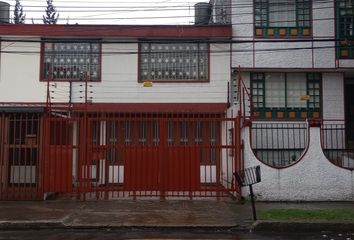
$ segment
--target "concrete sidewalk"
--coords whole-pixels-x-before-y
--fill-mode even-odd
[[[278,222],[260,221],[255,224],[252,219],[251,205],[248,203],[242,204],[227,199],[218,201],[207,200],[179,201],[157,201],[143,200],[133,201],[129,200],[111,201],[86,201],[88,202],[63,200],[43,201],[34,202],[26,201],[20,201],[0,202],[0,229],[29,229],[52,228],[156,228],[176,228],[185,229],[192,228],[247,231],[251,229],[270,230],[281,223],[285,230],[287,222]],[[354,209],[354,203],[256,203],[258,213],[261,209],[276,208],[291,208],[314,209],[345,208]],[[340,223],[327,221],[325,222],[312,223],[325,230],[330,230],[327,228],[335,228],[340,225],[350,229],[354,229],[354,222]],[[298,222],[296,226],[304,228],[310,222]],[[294,228],[293,224],[288,226]]]

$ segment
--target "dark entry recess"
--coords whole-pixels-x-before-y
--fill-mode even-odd
[[[345,90],[345,103],[346,123],[346,136],[347,148],[354,148],[354,79],[352,79],[346,81]]]

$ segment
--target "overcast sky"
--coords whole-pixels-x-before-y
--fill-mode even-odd
[[[58,24],[73,24],[77,23],[82,24],[190,24],[194,22],[194,5],[199,2],[210,2],[207,0],[136,0],[133,1],[125,0],[53,0],[53,4],[56,8],[60,15]],[[42,17],[45,12],[46,5],[46,0],[20,0],[26,15],[26,23],[31,23],[33,18],[34,23],[42,23]],[[15,0],[1,0],[12,5],[10,15],[12,19]]]

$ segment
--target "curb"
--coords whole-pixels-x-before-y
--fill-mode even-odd
[[[28,230],[55,229],[70,230],[68,229],[84,230],[101,229],[120,230],[128,230],[145,231],[150,230],[173,231],[184,231],[188,230],[193,231],[211,231],[230,232],[234,232],[249,231],[250,226],[241,225],[225,226],[216,226],[208,225],[210,226],[196,225],[193,226],[189,225],[167,226],[169,225],[162,226],[140,225],[135,226],[133,225],[120,225],[98,224],[66,224],[62,222],[54,221],[0,221],[0,231],[7,230]]]
[[[354,222],[350,221],[342,221],[338,222],[332,221],[265,221],[259,220],[254,222],[251,228],[252,231],[265,232],[277,231],[278,232],[312,232],[317,231],[315,232],[322,231],[353,231],[354,227]]]
[[[334,231],[353,231],[354,227],[354,222],[350,221],[343,221],[339,222],[329,221],[269,221],[259,220],[251,224],[239,224],[231,226],[216,226],[211,225],[207,226],[199,225],[186,225],[170,226],[166,225],[162,226],[140,225],[121,225],[99,224],[76,224],[66,223],[59,221],[0,221],[0,231],[7,230],[39,230],[43,229],[82,230],[90,230],[95,229],[100,230],[104,229],[130,231],[128,230],[141,231],[147,231],[151,230],[160,231],[196,231],[240,232],[247,232],[251,231],[258,232],[309,232]]]
[[[62,222],[54,221],[0,221],[0,230],[23,230],[42,229],[60,229],[65,228],[65,226]]]

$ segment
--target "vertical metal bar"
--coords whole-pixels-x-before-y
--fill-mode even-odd
[[[147,189],[145,187],[149,185],[149,181],[147,185],[143,180],[143,179],[145,172],[146,163],[149,159],[149,152],[148,148],[146,148],[144,140],[146,140],[146,126],[148,119],[148,115],[146,114],[144,119],[142,113],[141,113],[137,116],[136,123],[136,133],[137,155],[137,160],[136,164],[141,166],[139,168],[140,172],[136,174],[137,180],[137,185],[139,186],[140,194],[142,190],[143,191],[145,196]],[[152,178],[148,180],[152,181]]]
[[[177,173],[179,174],[174,174],[175,178],[174,180],[173,178],[173,182],[175,182],[176,189],[180,189],[181,184],[183,184],[183,175],[182,162],[184,158],[185,160],[185,137],[183,133],[184,131],[184,124],[183,114],[176,114],[177,130],[176,128],[178,145],[179,148],[178,153],[178,157],[176,162],[177,168]],[[178,190],[177,196],[179,196],[180,192]]]
[[[222,149],[221,147],[223,142],[227,143],[227,134],[223,134],[226,135],[223,137],[225,137],[223,141],[222,140],[217,141],[216,146],[217,153],[216,156],[217,156],[215,160],[216,162],[216,175],[217,193],[217,200],[219,200],[220,199],[221,187],[222,182],[221,179],[222,163],[221,164],[222,158]],[[218,135],[220,135],[220,140],[221,138],[222,134],[222,121],[220,117],[218,115],[218,120],[216,121],[217,123]],[[227,128],[227,125],[225,125],[225,128]]]
[[[40,166],[37,172],[39,174],[39,178],[38,178],[43,190],[43,193],[48,190],[49,186],[49,178],[48,165],[50,161],[49,154],[50,141],[49,120],[49,116],[48,109],[46,109],[41,120],[41,134],[39,138],[40,144],[37,145],[40,149],[40,162],[39,166]]]
[[[4,178],[3,180],[4,174],[4,166],[5,168],[4,159],[4,144],[5,146],[4,139],[4,131],[5,133],[4,126],[4,116],[1,112],[0,115],[0,200],[4,199],[3,198],[4,192]]]
[[[4,178],[3,176],[4,182],[4,188],[5,190],[3,199],[6,200],[8,199],[9,193],[9,189],[10,171],[9,172],[10,162],[9,151],[10,137],[9,139],[11,132],[10,125],[10,118],[9,116],[4,114],[3,121],[4,119],[4,144],[5,142],[4,149],[3,157],[4,167]]]
[[[124,187],[124,175],[125,173],[123,169],[124,169],[124,156],[123,143],[124,135],[121,131],[123,127],[122,124],[119,114],[114,114],[114,120],[116,125],[115,134],[116,132],[117,143],[116,148],[118,152],[117,167],[117,186],[116,191],[118,191],[118,196],[120,196],[124,197],[125,195],[123,187]],[[123,172],[122,176],[123,182],[120,182],[121,174],[120,172],[122,168]],[[122,195],[119,194],[123,193],[122,194]]]
[[[187,186],[188,182],[188,172],[186,172],[187,164],[188,163],[190,158],[191,158],[191,148],[193,144],[194,140],[193,139],[193,122],[190,121],[190,116],[186,114],[185,115],[185,126],[186,128],[184,129],[185,135],[188,140],[188,143],[185,148],[185,156],[184,161],[182,161],[183,182],[183,183],[181,187],[184,191],[185,190],[185,186]],[[185,193],[183,190],[183,195],[184,197]]]
[[[15,182],[16,181],[15,176],[15,164],[17,164],[16,158],[16,154],[18,155],[16,151],[18,147],[17,139],[16,135],[18,131],[17,129],[17,125],[19,120],[17,119],[15,114],[13,114],[12,118],[14,126],[13,129],[13,139],[12,146],[10,146],[9,151],[9,155],[11,155],[11,163],[8,165],[12,168],[11,171],[10,175],[11,179],[11,198],[18,199],[18,189],[16,189]]]
[[[32,143],[29,143],[27,139],[28,139],[28,135],[33,133],[31,124],[33,120],[33,115],[28,113],[26,114],[25,123],[24,144],[24,168],[24,177],[23,175],[24,181],[24,197],[30,199],[34,196],[32,195],[33,189],[31,181],[32,180],[27,181],[28,175],[32,175],[27,173],[30,171],[31,173],[31,159],[33,152],[33,148]]]
[[[253,220],[256,221],[257,219],[256,212],[255,203],[253,189],[252,184],[250,185],[249,186],[250,193],[252,206]]]
[[[15,156],[15,160],[17,163],[17,170],[18,174],[17,179],[17,185],[16,183],[18,193],[19,195],[19,199],[22,199],[24,194],[23,193],[24,188],[21,188],[21,163],[22,165],[21,161],[23,157],[24,145],[23,126],[24,128],[23,121],[24,114],[20,114],[19,127],[19,140],[18,145],[16,149],[17,152],[18,150],[18,155],[17,160]]]
[[[31,170],[31,174],[30,179],[34,178],[35,186],[35,187],[34,195],[37,197],[41,196],[43,194],[40,194],[41,182],[37,179],[39,179],[38,173],[39,175],[39,169],[41,169],[39,162],[41,160],[39,160],[41,155],[40,154],[41,149],[39,143],[40,145],[39,137],[40,139],[40,134],[42,133],[41,128],[42,124],[41,120],[41,116],[38,112],[35,116],[35,120],[36,120],[33,125],[33,131],[35,134],[32,144],[35,149],[36,153],[35,159],[32,160],[31,164],[32,168],[34,164],[35,166],[34,177]]]
[[[238,116],[234,117],[231,123],[233,127],[232,130],[232,140],[230,148],[233,152],[231,158],[231,168],[232,170],[230,178],[232,177],[235,172],[239,170],[241,164],[241,160],[239,157],[238,136],[238,124],[237,126],[238,120]],[[231,187],[232,191],[236,190],[236,185],[234,181],[231,182]]]
[[[105,173],[104,180],[105,184],[104,193],[104,199],[107,200],[109,199],[109,195],[114,191],[111,191],[111,186],[115,186],[113,185],[115,181],[112,181],[112,185],[110,183],[110,176],[114,176],[114,172],[111,175],[110,168],[111,164],[113,172],[114,170],[116,154],[115,144],[116,145],[115,141],[116,135],[113,133],[112,135],[112,117],[111,113],[107,113],[105,117],[105,132],[104,140],[105,144],[104,149],[104,165]]]
[[[169,159],[165,157],[167,154],[167,141],[166,143],[167,135],[167,131],[166,133],[167,127],[166,116],[162,115],[161,116],[159,121],[160,129],[160,137],[161,139],[160,144],[158,148],[160,151],[159,161],[161,162],[161,167],[162,165],[161,171],[160,173],[162,177],[161,182],[161,187],[160,191],[161,191],[160,199],[165,200],[166,198],[166,188],[167,184],[166,183],[169,163]]]
[[[136,171],[139,169],[135,168],[135,167],[137,163],[138,156],[137,151],[137,144],[135,135],[137,131],[136,132],[136,127],[137,123],[136,120],[136,116],[133,115],[135,114],[130,114],[129,121],[130,122],[129,127],[130,136],[131,152],[130,157],[131,157],[130,161],[131,161],[130,167],[131,165],[131,173],[130,175],[132,179],[133,199],[136,200],[137,184],[137,176],[138,172]],[[134,167],[136,172],[134,173]]]
[[[59,154],[60,155],[56,154],[56,163],[57,161],[56,167],[57,165],[59,169],[56,169],[59,171],[55,171],[57,176],[55,177],[56,181],[59,181],[59,187],[60,191],[63,191],[65,184],[66,179],[65,178],[66,173],[67,173],[65,168],[64,170],[64,163],[62,163],[67,161],[67,156],[65,152],[65,148],[64,144],[66,144],[64,137],[65,137],[64,133],[65,129],[64,123],[65,125],[65,116],[63,116],[64,118],[64,119],[63,119],[59,117],[57,119],[59,134]],[[58,177],[57,173],[61,173],[60,174]]]
[[[192,194],[191,190],[192,186],[192,175],[193,161],[197,161],[194,159],[197,158],[200,166],[201,156],[199,151],[198,153],[199,145],[199,141],[198,143],[199,137],[199,132],[198,126],[200,119],[200,118],[199,114],[191,114],[190,119],[189,118],[190,122],[191,129],[190,133],[191,137],[191,145],[188,150],[188,156],[185,167],[184,171],[186,172],[186,185],[183,186],[183,190],[188,191],[188,196],[191,200],[192,198]]]
[[[83,143],[82,147],[83,151],[83,163],[81,167],[82,168],[83,166],[83,179],[82,194],[82,198],[85,202],[86,199],[87,185],[88,172],[87,159],[89,154],[88,151],[89,150],[88,146],[89,142],[88,140],[89,134],[88,135],[89,127],[89,121],[87,111],[87,105],[85,104],[86,107],[85,107],[83,123]]]

